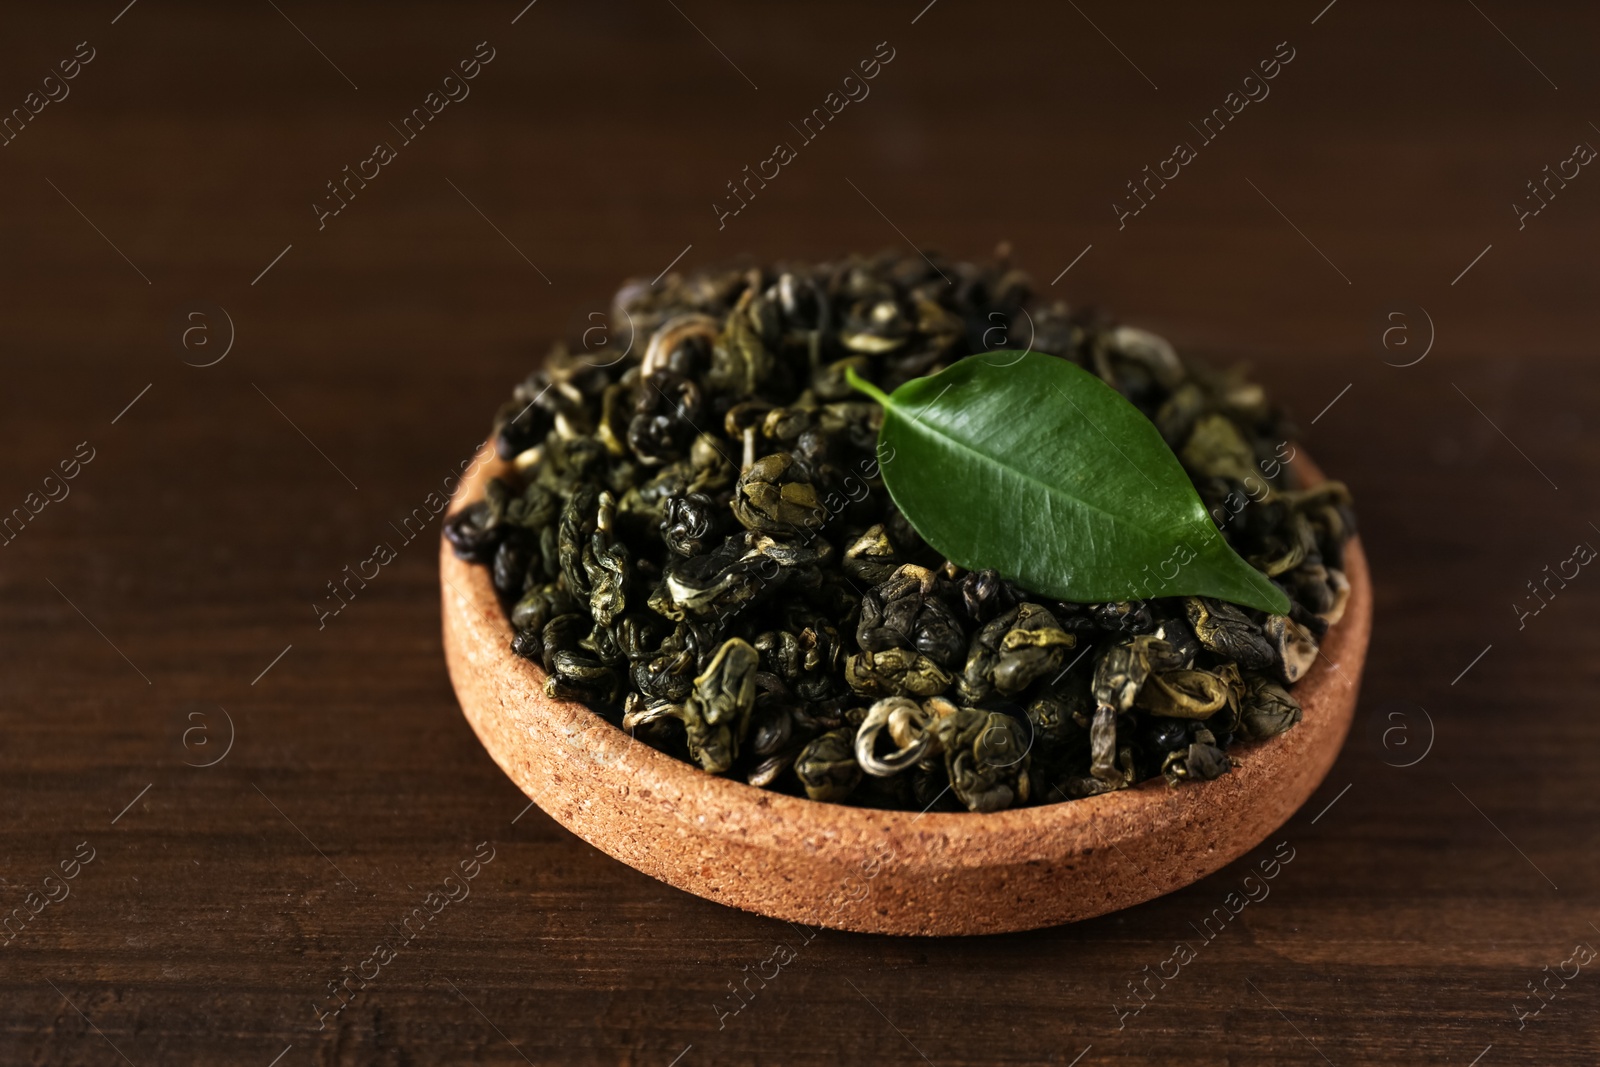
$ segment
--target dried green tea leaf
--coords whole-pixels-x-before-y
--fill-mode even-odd
[[[1177,784],[1227,773],[1231,745],[1274,737],[1301,720],[1292,681],[1331,666],[1317,648],[1350,605],[1346,547],[1356,523],[1348,488],[1333,482],[1306,487],[1286,422],[1255,382],[1185,360],[1162,338],[1057,303],[1039,304],[1024,274],[1007,263],[935,265],[915,252],[810,264],[703,269],[624,286],[611,309],[641,341],[613,359],[561,344],[510,393],[490,428],[502,467],[441,526],[456,555],[482,568],[512,626],[511,651],[543,669],[548,694],[581,703],[657,751],[756,788],[871,808],[978,812],[1091,797],[1162,777]],[[969,569],[946,555],[941,522],[1009,537],[997,546],[1109,599],[1062,599],[1022,585],[1026,567]],[[998,322],[1020,327],[1026,317],[1033,353],[982,353]],[[912,502],[932,458],[940,479],[921,494],[949,516],[904,511],[890,494]],[[1236,607],[1267,599],[1262,577],[1288,597],[1287,611]],[[1209,516],[1239,559],[1192,534]],[[1079,367],[1127,399],[1149,423],[1078,375]],[[854,389],[849,373],[879,388],[891,410]],[[1179,462],[1206,515],[1175,482]]]

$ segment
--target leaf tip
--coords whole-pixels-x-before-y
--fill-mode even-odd
[[[1292,609],[1292,603],[1284,591],[1275,583],[1262,574],[1259,582],[1260,594],[1260,602],[1252,606],[1275,615],[1289,615]],[[1257,571],[1258,576],[1262,572]]]

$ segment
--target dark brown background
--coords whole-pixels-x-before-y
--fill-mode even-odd
[[[1597,943],[1596,579],[1583,574],[1520,632],[1511,603],[1595,531],[1594,269],[1600,178],[1585,171],[1520,232],[1511,206],[1529,180],[1599,134],[1593,5],[1429,4],[1001,4],[954,0],[873,5],[580,4],[566,0],[480,4],[184,4],[102,0],[5,8],[0,108],[10,109],[83,39],[99,54],[0,156],[0,510],[10,510],[85,439],[97,457],[1,554],[0,906],[11,910],[84,840],[97,858],[0,953],[0,1062],[91,1064],[775,1063],[1114,1064],[1594,1063],[1600,978],[1585,971],[1519,1032],[1512,1007],[1580,942]],[[1299,413],[1309,449],[1356,492],[1377,585],[1377,623],[1357,728],[1322,791],[1279,832],[1297,857],[1255,903],[1121,1031],[1112,1006],[1248,873],[1249,859],[1169,898],[1069,928],[975,940],[900,940],[825,933],[720,1032],[714,1004],[791,929],[668,889],[602,855],[528,810],[459,716],[440,656],[434,544],[419,539],[320,632],[311,605],[470,453],[507,388],[624,280],[737,256],[815,258],[915,243],[980,258],[1004,238],[1049,294],[1103,305],[1193,351],[1250,358],[1267,387]],[[745,212],[719,232],[710,203],[883,40],[895,61]],[[1110,202],[1284,40],[1297,51],[1271,88],[1120,233]],[[482,839],[497,851],[465,902],[451,906],[326,1030],[311,1006]],[[320,233],[309,205],[483,39],[498,52],[471,87]],[[214,367],[227,327],[211,312],[212,348],[181,348],[173,325],[199,300],[227,309],[238,340]],[[1413,344],[1385,351],[1381,330],[1403,320]]]

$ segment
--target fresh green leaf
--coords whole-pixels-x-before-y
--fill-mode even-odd
[[[998,351],[967,357],[935,375],[906,382],[890,396],[849,370],[850,384],[878,400],[885,410],[879,445],[880,471],[894,501],[927,543],[968,570],[992,569],[1028,590],[1070,602],[1107,602],[1180,595],[1203,595],[1283,615],[1290,609],[1286,594],[1233,551],[1213,524],[1188,476],[1153,424],[1118,392],[1069,361],[1040,353]]]

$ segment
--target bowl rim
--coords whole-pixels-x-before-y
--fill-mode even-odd
[[[1065,851],[1088,851],[1189,828],[1213,801],[1252,798],[1272,785],[1274,767],[1338,737],[1326,762],[1330,769],[1349,729],[1370,633],[1371,605],[1370,575],[1358,536],[1345,545],[1345,573],[1352,589],[1344,616],[1324,637],[1317,662],[1292,689],[1306,713],[1294,728],[1266,741],[1230,744],[1231,771],[1218,779],[1170,787],[1159,775],[1128,788],[1090,797],[981,813],[867,808],[787,795],[707,772],[636,739],[582,703],[543,696],[544,669],[510,651],[513,631],[492,584],[489,567],[459,559],[441,535],[441,574],[445,596],[456,595],[461,609],[482,616],[494,641],[480,669],[510,671],[539,696],[533,714],[554,713],[564,719],[563,733],[583,738],[584,745],[560,746],[567,758],[585,757],[596,771],[609,776],[625,770],[629,789],[645,797],[686,798],[688,803],[665,804],[675,818],[703,832],[719,827],[764,847],[801,849],[842,859],[856,855],[863,840],[945,839],[939,863],[948,868],[1057,860]],[[497,456],[465,473],[447,508],[446,520],[482,497],[487,480],[514,468]],[[1314,486],[1325,479],[1301,450],[1305,486]],[[597,752],[620,745],[638,759],[601,759]],[[1306,802],[1326,773],[1326,767],[1284,819]],[[996,838],[1012,849],[1004,858],[995,856]]]

